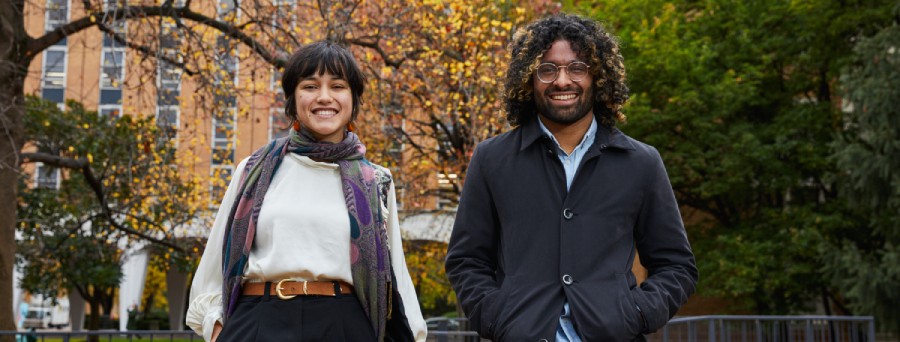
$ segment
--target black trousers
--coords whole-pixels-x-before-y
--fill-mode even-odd
[[[237,301],[234,313],[226,322],[216,342],[279,341],[310,342],[315,341],[337,341],[376,342],[376,337],[373,328],[355,294],[341,294],[334,296],[297,296],[288,300],[279,299],[275,293],[268,293],[270,287],[266,285],[266,294],[259,296],[241,296]]]

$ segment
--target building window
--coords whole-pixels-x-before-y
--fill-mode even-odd
[[[456,185],[458,176],[455,173],[445,174],[439,171],[437,181],[437,185],[438,193],[436,201],[436,209],[445,210],[456,211],[457,207],[457,198],[454,189],[454,183]]]
[[[281,80],[283,72],[277,68],[273,68],[272,76],[270,84],[270,88],[274,95],[272,105],[270,108],[269,133],[269,141],[288,136],[292,122],[284,116],[284,96],[281,84]]]
[[[53,46],[44,51],[43,55],[42,86],[42,98],[55,102],[62,107],[65,97],[67,46]]]
[[[233,92],[238,84],[238,68],[237,43],[228,37],[221,34],[217,40],[217,47],[218,53],[216,57],[219,67],[225,74],[214,74],[214,112],[212,125],[211,186],[211,203],[219,203],[232,175],[234,166],[235,134],[235,126],[237,110],[237,99]],[[220,0],[217,7],[219,18],[226,21],[235,20],[239,17],[235,0]]]
[[[211,180],[211,203],[217,204],[221,202],[229,184],[233,173],[233,166],[231,167],[218,167],[212,169]]]
[[[45,31],[48,32],[52,31],[61,26],[66,25],[69,21],[69,14],[70,0],[48,0],[46,4],[47,7],[45,21]]]
[[[36,188],[59,189],[60,185],[60,169],[58,168],[47,166],[40,162],[34,164],[35,166],[34,183]]]
[[[162,128],[170,139],[176,139],[179,125],[182,70],[177,67],[158,59],[158,68],[157,87],[158,91],[157,98],[157,125]]]
[[[98,110],[102,116],[114,118],[121,116],[123,104],[123,96],[122,85],[124,81],[125,69],[125,46],[115,41],[112,34],[104,34],[104,42],[101,55],[100,76],[100,94]],[[120,37],[124,35],[126,27],[122,20],[111,25],[112,31]],[[109,1],[105,1],[107,9],[118,7],[118,3]]]

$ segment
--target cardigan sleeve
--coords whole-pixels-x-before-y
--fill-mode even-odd
[[[422,316],[414,286],[407,267],[404,255],[396,201],[396,195],[394,186],[392,181],[388,197],[388,218],[387,222],[390,244],[392,265],[395,272],[397,289],[401,297],[408,323],[413,335],[417,341],[421,342],[425,341],[427,334],[427,330],[426,325]]]
[[[238,187],[247,159],[244,159],[235,169],[231,180],[220,205],[216,216],[201,260],[192,282],[190,294],[190,302],[186,317],[186,324],[198,334],[202,336],[205,341],[210,341],[215,323],[218,322],[222,325],[222,256],[223,240],[229,215],[234,201],[237,197]]]

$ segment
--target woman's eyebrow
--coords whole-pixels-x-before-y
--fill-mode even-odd
[[[310,75],[304,78],[302,81],[312,80],[316,80],[318,76],[319,75],[314,74],[312,75]],[[334,75],[331,75],[330,80],[341,80],[348,81],[342,77]]]

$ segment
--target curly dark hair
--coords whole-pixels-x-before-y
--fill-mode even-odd
[[[560,40],[569,41],[574,52],[583,57],[590,68],[594,81],[594,95],[593,112],[599,123],[609,127],[615,126],[616,122],[625,120],[622,108],[628,99],[628,88],[625,83],[626,74],[617,39],[606,31],[599,23],[579,16],[561,13],[557,15],[533,22],[515,33],[508,47],[508,52],[511,59],[504,83],[503,99],[507,113],[507,119],[511,126],[521,125],[537,117],[537,108],[533,92],[533,75],[542,58],[554,42]]]

